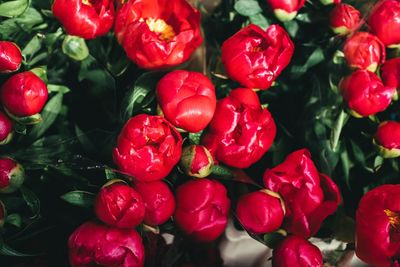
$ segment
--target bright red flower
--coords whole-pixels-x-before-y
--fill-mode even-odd
[[[385,47],[381,41],[374,35],[366,32],[358,32],[346,40],[343,51],[347,62],[350,67],[360,69],[365,69],[369,70],[373,72],[377,69],[377,67],[385,61],[386,54]]]
[[[120,228],[133,228],[140,224],[143,221],[145,213],[145,205],[140,194],[129,186],[121,182],[114,182],[110,184],[107,184],[102,188],[97,196],[95,203],[95,212],[97,217],[103,222],[111,226],[114,226]]]
[[[330,13],[330,26],[336,34],[345,35],[355,30],[359,26],[361,17],[361,13],[357,9],[350,5],[346,4],[339,4],[334,7]]]
[[[118,41],[123,47],[128,57],[140,67],[146,69],[157,69],[176,66],[188,60],[191,55],[194,51],[203,41],[200,33],[200,15],[199,11],[195,9],[185,0],[130,0],[118,10],[115,25],[115,33]]]
[[[2,112],[0,112],[0,145],[6,144],[10,142],[12,138],[13,134],[13,125],[11,120]]]
[[[384,157],[389,158],[396,157],[400,156],[400,123],[395,121],[385,121],[380,124],[377,130],[375,135],[374,140],[375,145],[377,145],[380,152]]]
[[[16,74],[15,74],[8,79],[3,85],[1,89],[1,98],[3,105],[7,112],[17,117],[26,117],[34,115],[40,112],[47,101],[48,95],[48,91],[45,83],[37,76],[33,72],[28,71]]]
[[[260,191],[249,193],[241,196],[237,204],[236,213],[238,219],[245,229],[256,234],[263,234],[275,231],[279,229],[283,221],[285,214],[285,206],[278,194],[265,189]]]
[[[7,73],[16,71],[20,68],[22,61],[22,56],[21,52],[19,48],[15,43],[7,41],[0,41],[0,73]]]
[[[400,252],[400,185],[382,185],[370,191],[363,196],[359,204],[356,215],[356,253],[359,258],[372,266],[382,267],[397,266],[393,263],[399,260]]]
[[[156,90],[158,102],[162,111],[164,116],[175,126],[189,132],[198,132],[204,129],[209,123],[213,117],[216,105],[216,98],[214,86],[206,76],[200,73],[181,70],[176,70],[165,75],[159,82]]]
[[[323,221],[327,217],[335,212],[340,202],[340,194],[337,185],[325,174],[319,173],[313,162],[309,150],[303,149],[294,152],[288,155],[284,162],[271,169],[267,169],[264,174],[264,184],[266,188],[280,194],[285,202],[286,208],[286,213],[283,228],[293,234],[307,238],[313,236],[319,229]]]
[[[202,178],[206,177],[211,174],[214,163],[212,155],[206,147],[199,145],[193,145],[184,148],[182,152],[181,161],[181,166],[184,172],[188,175],[194,177]]]
[[[19,163],[14,160],[10,158],[0,158],[0,193],[12,193],[19,189],[23,183],[25,178],[25,173],[23,168]]]
[[[105,266],[134,267],[142,267],[144,264],[144,249],[141,238],[135,230],[131,229],[124,229],[111,227],[95,222],[86,222],[74,231],[69,238],[68,244],[69,250],[69,260],[72,267]]]
[[[222,234],[226,227],[229,213],[230,202],[225,187],[220,183],[214,180],[204,179],[195,179],[197,180],[192,180],[178,187],[176,194],[177,205],[174,217],[177,224],[182,230],[185,233],[195,240],[201,242],[209,242],[214,240]]]
[[[242,29],[224,42],[221,49],[222,55],[222,61],[229,77],[246,87],[256,89],[268,89],[289,63],[292,57],[294,50],[294,45],[286,31],[281,27],[277,25],[272,25],[265,31],[253,24]]]
[[[182,148],[182,138],[175,128],[167,121],[163,117],[144,114],[140,114],[130,119],[123,128],[118,138],[117,146],[113,152],[114,161],[121,170],[131,175],[140,181],[145,182],[160,180],[167,176],[175,165],[179,162]]]
[[[62,24],[69,35],[73,35],[88,39],[92,39],[104,35],[109,32],[113,24],[114,18],[114,7],[113,0],[55,0],[52,6],[52,11],[54,15]]]
[[[394,58],[387,61],[381,66],[380,71],[380,75],[385,86],[400,89],[400,58]]]
[[[385,87],[380,79],[372,72],[365,70],[359,70],[344,78],[340,83],[340,89],[343,97],[353,115],[357,117],[361,117],[373,115],[386,109],[389,105],[396,91],[396,89],[392,87]]]
[[[273,142],[276,134],[276,127],[273,119],[269,111],[265,108],[261,107],[257,94],[250,89],[239,88],[232,91],[228,97],[218,101],[216,111],[207,131],[202,140],[202,144],[209,149],[215,160],[230,166],[241,168],[246,168],[259,160],[267,151]]]
[[[323,267],[323,257],[321,251],[314,245],[308,241],[303,238],[298,236],[293,235],[284,239],[273,251],[272,266],[275,267]]]
[[[144,222],[149,225],[155,226],[160,225],[166,222],[173,214],[175,210],[175,199],[173,194],[169,188],[164,182],[160,181],[154,181],[156,182],[143,183],[139,182],[134,184],[134,188],[141,194],[145,207],[145,211]]]
[[[400,13],[400,1],[396,0],[382,0],[378,1],[371,13],[368,20],[368,24],[370,27],[372,32],[387,46],[396,46],[400,44],[400,19],[399,21]]]
[[[281,21],[289,21],[293,19],[297,14],[298,10],[299,10],[304,6],[305,2],[305,0],[267,0],[267,4],[270,6],[274,13],[277,18]]]

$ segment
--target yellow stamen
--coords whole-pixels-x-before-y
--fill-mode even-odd
[[[91,0],[82,0],[82,3],[85,5],[92,6],[91,2],[89,1]]]
[[[396,232],[400,232],[400,214],[396,212],[394,212],[388,209],[385,209],[384,211],[387,216],[389,220],[389,222],[392,227],[392,229],[396,231]]]
[[[173,27],[165,22],[164,20],[160,19],[148,18],[147,20],[146,18],[146,23],[151,31],[159,34],[159,38],[164,41],[167,41],[171,39],[175,36],[175,33]]]

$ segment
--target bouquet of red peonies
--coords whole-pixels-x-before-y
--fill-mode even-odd
[[[0,0],[0,265],[40,267],[66,266],[77,267],[220,267],[282,267],[365,266],[388,267],[400,266],[400,117],[398,98],[400,86],[400,0],[358,1],[318,0],[168,0]]]

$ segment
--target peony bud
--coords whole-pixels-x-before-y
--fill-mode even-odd
[[[212,155],[206,147],[199,145],[191,145],[183,149],[180,164],[183,170],[187,175],[199,178],[204,178],[211,174],[214,163]]]
[[[377,2],[370,15],[368,21],[368,25],[370,26],[371,30],[386,46],[390,47],[394,47],[400,45],[400,19],[399,21],[400,13],[400,2],[397,0],[382,0]]]
[[[358,69],[365,69],[374,72],[380,64],[382,64],[385,60],[386,54],[385,47],[381,41],[375,36],[369,33],[365,32],[358,32],[346,40],[343,51],[347,62],[350,67]]]
[[[15,43],[7,41],[0,41],[0,73],[7,73],[16,71],[20,68],[22,61],[22,56],[21,52],[19,48]]]
[[[71,267],[100,266],[136,267],[142,267],[144,264],[144,247],[140,236],[134,229],[124,229],[116,228],[104,225],[97,222],[86,222],[76,229],[71,235],[68,240],[69,254],[69,259]]]
[[[3,85],[1,89],[1,99],[7,113],[14,119],[21,123],[32,124],[39,122],[41,120],[39,112],[41,111],[47,100],[48,96],[48,91],[45,83],[37,76],[33,72],[28,71],[16,74],[15,74],[8,79]]]
[[[160,225],[166,222],[173,214],[175,210],[175,199],[173,194],[169,188],[164,182],[160,181],[154,181],[156,182],[143,183],[141,182],[135,183],[134,188],[141,194],[145,207],[145,211],[144,222],[149,225],[154,226]]]
[[[396,92],[395,88],[389,87],[385,87],[379,78],[372,72],[365,70],[359,70],[344,78],[340,83],[340,88],[342,95],[350,110],[352,115],[356,117],[363,117],[373,115],[386,109],[389,105]]]
[[[283,221],[285,214],[285,206],[281,197],[276,193],[266,189],[257,192],[249,193],[241,197],[237,203],[236,214],[238,219],[245,229],[256,234],[263,234],[273,232],[279,229]]]
[[[339,35],[346,35],[350,33],[355,30],[358,26],[360,22],[361,14],[357,9],[350,5],[346,4],[338,4],[330,13],[330,27],[332,28],[333,32]]]
[[[178,187],[176,194],[177,205],[174,217],[177,224],[183,232],[193,239],[200,242],[210,242],[216,239],[222,234],[226,227],[229,213],[230,202],[225,187],[220,183],[214,180],[204,179],[195,179],[197,180],[192,180]]]
[[[56,0],[53,2],[52,9],[53,15],[60,21],[69,35],[73,35],[88,39],[92,39],[104,35],[109,32],[113,24],[114,18],[114,9],[113,0]]]
[[[267,4],[270,6],[274,13],[277,19],[284,22],[285,21],[289,21],[295,18],[297,14],[298,10],[302,8],[305,2],[305,0],[267,0]]]
[[[394,58],[387,61],[381,66],[380,71],[380,75],[385,86],[390,87],[397,88],[395,89],[400,89],[400,58]]]
[[[12,139],[13,135],[13,126],[11,121],[4,113],[0,112],[0,145],[4,145],[9,143]]]
[[[301,237],[293,235],[286,238],[273,250],[272,266],[275,267],[323,267],[323,259],[321,251],[314,245],[305,239]]]
[[[4,226],[6,219],[7,215],[6,208],[3,202],[1,200],[0,202],[0,229]]]
[[[400,156],[400,123],[393,121],[385,121],[380,124],[378,128],[373,141],[381,155],[386,158],[392,158]]]
[[[20,188],[24,181],[25,177],[25,173],[23,167],[18,163],[12,159],[8,158],[1,158],[0,161],[0,193],[12,193],[16,191]]]
[[[216,103],[216,98],[214,86],[208,78],[202,74],[197,72],[192,72],[181,70],[176,70],[165,75],[159,82],[156,90],[158,102],[163,113],[167,120],[171,122],[175,126],[185,131],[192,132],[198,132],[204,129],[210,122],[214,114]]]
[[[117,180],[114,180],[103,186],[96,199],[95,204],[95,212],[97,217],[103,222],[111,226],[114,226],[120,228],[133,228],[140,224],[143,220],[145,212],[145,207],[141,195],[129,186]]]

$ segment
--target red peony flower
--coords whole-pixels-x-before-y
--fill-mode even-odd
[[[385,121],[380,124],[377,130],[375,135],[374,142],[383,157],[387,158],[391,158],[400,156],[400,123],[395,121]]]
[[[277,18],[281,21],[289,21],[295,18],[297,14],[298,10],[300,10],[303,6],[305,4],[305,0],[267,0],[267,4],[270,6],[274,13]]]
[[[62,24],[68,34],[78,36],[87,39],[92,39],[107,34],[110,30],[113,24],[114,18],[114,7],[113,0],[54,0],[52,7],[52,11],[54,15]]]
[[[22,56],[21,52],[19,48],[15,43],[7,41],[0,41],[0,73],[7,73],[16,71],[20,68],[22,61]]]
[[[265,31],[252,23],[238,32],[224,42],[221,49],[222,55],[222,61],[229,77],[238,82],[245,87],[257,89],[268,89],[289,63],[292,57],[294,50],[294,45],[286,31],[281,27],[277,25],[272,25]]]
[[[132,188],[122,182],[112,181],[105,185],[100,191],[95,202],[95,212],[97,217],[103,222],[111,226],[114,226],[120,228],[133,228],[140,224],[143,221],[145,213],[145,206],[143,201],[141,195]]]
[[[156,90],[158,102],[164,116],[175,126],[189,132],[198,132],[204,129],[209,123],[213,117],[216,105],[216,98],[214,86],[208,78],[202,74],[197,72],[191,72],[183,70],[176,70],[163,77],[159,82]]]
[[[380,79],[372,72],[365,70],[359,70],[344,78],[340,83],[340,88],[343,97],[353,115],[357,117],[361,117],[373,115],[386,109],[389,105],[396,91],[394,87],[385,87]]]
[[[157,69],[176,66],[188,60],[191,55],[194,51],[202,42],[202,38],[200,32],[200,15],[199,11],[195,9],[185,0],[130,0],[118,10],[115,25],[115,33],[118,41],[123,47],[128,57],[140,67],[146,69]]]
[[[385,86],[390,87],[397,88],[395,89],[400,89],[400,58],[394,58],[387,61],[381,66],[380,71],[380,75]]]
[[[113,152],[114,161],[122,171],[126,172],[141,181],[146,182],[160,180],[167,176],[175,165],[179,162],[182,148],[182,138],[173,126],[162,117],[142,114],[132,118],[126,123],[119,136],[117,146]]]
[[[176,195],[177,206],[174,217],[177,224],[182,230],[185,233],[195,240],[201,242],[209,242],[214,240],[222,234],[226,227],[229,213],[230,202],[225,187],[220,183],[214,180],[204,179],[195,179],[197,180],[192,180],[178,187]]]
[[[72,267],[105,266],[134,267],[142,267],[144,264],[144,249],[141,238],[135,230],[131,229],[121,229],[108,226],[95,222],[86,222],[74,231],[69,238],[68,244],[69,250],[69,260]]]
[[[246,168],[259,160],[267,151],[273,142],[276,132],[276,127],[273,118],[267,109],[261,107],[257,94],[250,89],[239,88],[232,91],[228,97],[218,101],[216,111],[207,131],[202,140],[202,144],[209,149],[216,160],[230,166],[241,168]]]
[[[13,126],[12,122],[4,113],[0,112],[0,145],[8,144],[11,140],[13,136]]]
[[[339,4],[334,7],[330,13],[330,26],[335,33],[341,35],[345,35],[350,33],[356,29],[360,23],[361,13],[357,9],[350,5],[346,4]]]
[[[24,181],[25,177],[25,173],[23,168],[19,163],[14,160],[10,158],[6,158],[2,157],[4,158],[0,158],[0,193],[12,193],[16,191],[20,188]]]
[[[286,213],[283,228],[293,234],[307,238],[313,236],[319,229],[322,223],[327,217],[335,212],[340,202],[340,194],[337,186],[327,175],[319,173],[311,159],[310,151],[303,149],[294,152],[288,155],[284,162],[271,169],[267,169],[264,174],[264,183],[266,188],[280,194],[285,202],[286,208]]]
[[[211,174],[214,163],[212,155],[206,147],[199,145],[193,145],[184,148],[182,152],[181,161],[181,166],[184,172],[188,175],[194,177],[202,178],[206,177]]]

